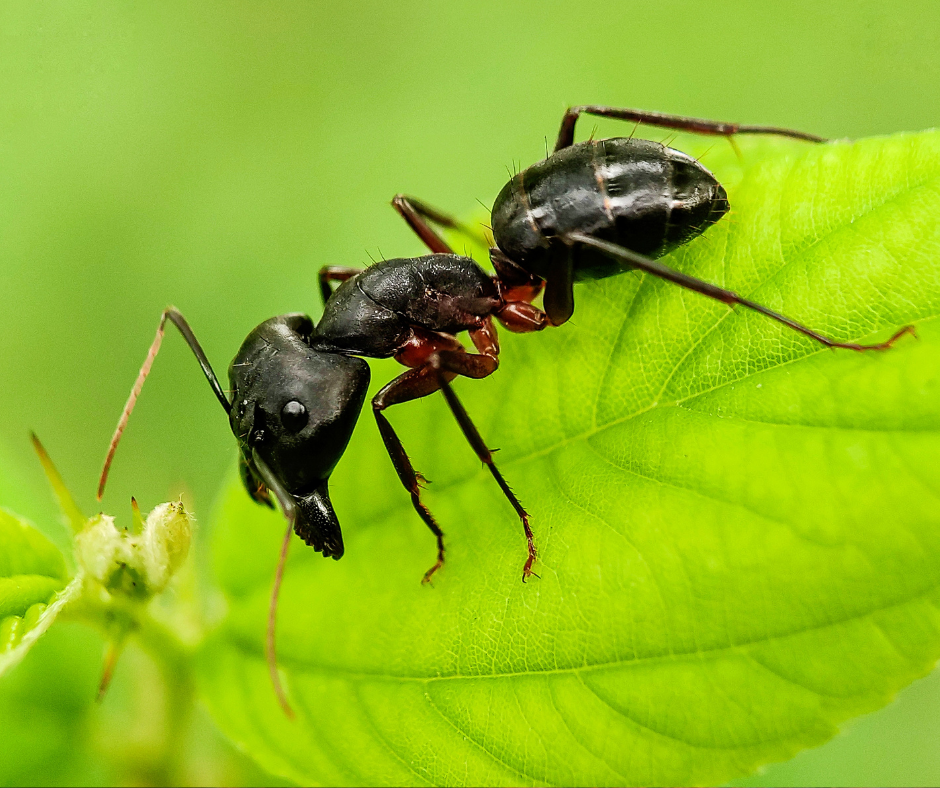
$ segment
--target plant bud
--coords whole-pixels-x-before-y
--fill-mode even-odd
[[[140,598],[148,598],[162,591],[187,557],[192,537],[192,521],[181,502],[159,504],[147,518],[141,534],[133,535],[117,528],[113,517],[101,514],[89,520],[87,526],[75,537],[75,552],[77,561],[89,577],[95,580],[111,593]]]
[[[159,504],[147,517],[140,540],[140,547],[144,573],[149,588],[155,593],[163,589],[169,580],[181,566],[187,557],[192,538],[192,519],[181,502]]]
[[[75,536],[75,553],[77,562],[85,570],[88,575],[106,587],[111,585],[115,574],[123,567],[135,563],[135,551],[126,533],[117,529],[113,517],[102,514],[89,518],[87,526]]]

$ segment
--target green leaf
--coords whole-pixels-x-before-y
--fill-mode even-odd
[[[17,576],[37,576],[58,582],[60,588],[66,575],[65,563],[62,555],[52,542],[29,524],[6,510],[0,509],[0,581],[12,579]],[[26,609],[15,608],[0,600],[0,614],[5,615],[14,612],[22,613]],[[27,607],[34,602],[26,602]]]
[[[283,522],[232,485],[216,516],[215,570],[230,603],[228,618],[202,656],[202,684],[219,725],[267,768],[301,782],[336,784],[693,784],[725,781],[828,740],[843,720],[884,705],[902,687],[930,670],[940,656],[940,206],[940,133],[928,133],[821,146],[742,140],[743,164],[719,149],[706,160],[731,189],[733,213],[669,260],[677,268],[738,291],[838,339],[880,340],[907,323],[919,332],[885,353],[832,352],[758,315],[729,308],[666,283],[631,274],[578,286],[572,323],[536,336],[503,336],[502,370],[485,381],[457,381],[456,388],[534,520],[541,579],[520,583],[525,547],[518,521],[436,397],[389,411],[417,467],[433,480],[424,496],[447,533],[447,564],[430,588],[418,582],[434,557],[433,539],[417,518],[385,455],[368,409],[333,479],[334,502],[345,529],[346,556],[336,565],[295,543],[282,593],[278,637],[280,664],[299,720],[288,722],[275,701],[261,650],[267,602]],[[377,386],[397,373],[393,363],[374,365]]]
[[[26,522],[0,508],[0,676],[18,663],[33,644],[48,628],[61,610],[78,592],[81,580],[76,580],[62,593],[56,595],[66,584],[66,568],[62,554],[48,539]]]

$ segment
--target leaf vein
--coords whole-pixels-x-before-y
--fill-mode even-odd
[[[443,712],[434,702],[429,693],[425,692],[425,696],[430,707],[465,740],[469,742],[476,747],[495,762],[504,767],[511,772],[533,783],[541,782],[533,776],[507,762],[488,749],[460,727],[454,720]],[[548,785],[550,784],[542,780],[542,784]]]
[[[583,672],[633,666],[637,665],[718,655],[748,646],[769,643],[867,618],[876,614],[926,599],[940,588],[940,582],[935,582],[921,590],[866,610],[851,612],[816,623],[770,634],[764,634],[732,643],[644,656],[634,656],[575,666],[515,671],[494,672],[485,674],[440,674],[425,676],[349,670],[342,666],[317,664],[290,656],[279,656],[281,664],[309,671],[329,673],[367,680],[377,680],[426,683],[453,681],[484,680],[553,675],[568,675],[578,671]],[[243,651],[254,655],[261,662],[261,652],[254,643],[238,640],[234,644]]]

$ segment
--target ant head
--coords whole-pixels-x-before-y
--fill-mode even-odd
[[[232,399],[230,422],[249,472],[243,475],[250,492],[256,498],[264,484],[252,454],[261,458],[282,488],[293,497],[301,515],[296,530],[306,542],[324,553],[338,558],[342,553],[342,541],[327,490],[328,477],[345,450],[362,407],[370,377],[368,365],[362,359],[312,348],[313,323],[307,315],[291,314],[268,319],[250,333],[229,368]]]

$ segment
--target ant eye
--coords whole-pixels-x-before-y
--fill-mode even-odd
[[[304,405],[298,401],[293,400],[286,403],[283,407],[281,413],[281,420],[284,427],[289,432],[296,433],[300,431],[306,426],[308,419],[308,414]]]

